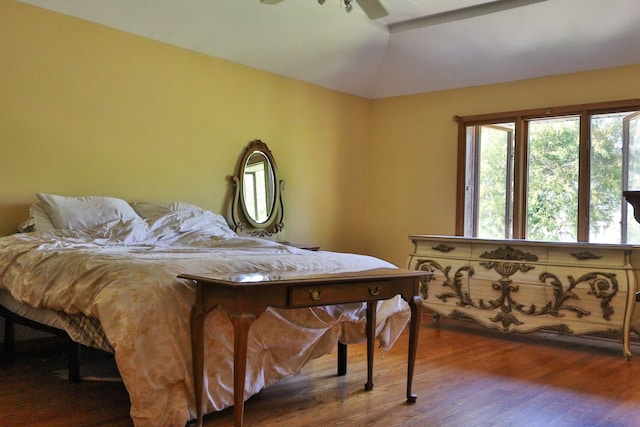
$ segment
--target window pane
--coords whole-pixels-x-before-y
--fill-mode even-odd
[[[526,238],[533,240],[562,241],[577,241],[578,186],[579,180],[579,131],[580,125],[578,117],[565,117],[557,119],[549,119],[529,121],[528,180],[527,197]]]
[[[623,156],[623,119],[628,113],[623,114],[604,114],[592,116],[591,121],[590,174],[589,241],[599,243],[621,243],[622,222]]]
[[[623,135],[628,139],[629,149],[628,174],[628,181],[625,190],[640,190],[640,112],[636,111],[626,116],[626,126],[627,132]],[[640,244],[640,224],[635,220],[634,215],[633,207],[627,204],[627,230],[626,243]]]
[[[640,226],[633,216],[633,208],[627,204],[622,195],[624,189],[640,189],[640,129],[638,112],[623,112],[619,113],[594,115],[591,121],[591,176],[589,224],[589,241],[599,243],[640,243]],[[626,210],[626,218],[622,216]]]
[[[510,238],[511,230],[513,182],[512,175],[513,165],[513,126],[480,126],[479,157],[479,168],[477,189],[478,193],[478,222],[477,237],[486,238]]]
[[[627,190],[640,190],[640,112],[624,113],[623,123],[626,122],[626,127],[628,134],[623,137],[628,139],[629,150],[628,179]]]

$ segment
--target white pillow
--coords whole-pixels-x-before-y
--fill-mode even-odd
[[[43,231],[56,228],[51,219],[41,205],[37,204],[32,204],[29,209],[30,217],[34,222],[34,231]]]
[[[37,193],[37,196],[41,203],[44,210],[50,218],[55,227],[61,229],[89,229],[117,220],[123,221],[141,219],[132,207],[124,200],[118,198],[93,196],[73,197],[55,195],[49,194]]]
[[[146,220],[153,234],[161,241],[167,243],[180,243],[189,244],[197,241],[211,239],[223,239],[237,237],[236,233],[230,229],[228,224],[222,215],[204,209],[192,204],[184,202],[131,202],[131,206]]]
[[[32,204],[29,209],[29,218],[18,227],[18,231],[21,233],[33,232],[38,231],[43,231],[51,229],[55,229],[55,227],[47,214],[39,204]]]
[[[183,211],[190,211],[194,210],[198,211],[202,211],[203,209],[196,205],[184,202],[131,202],[130,204],[137,213],[139,215],[144,219],[150,219],[152,220],[174,212]]]

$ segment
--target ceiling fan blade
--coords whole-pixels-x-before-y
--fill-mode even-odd
[[[393,23],[388,26],[390,32],[392,33],[422,28],[435,25],[473,18],[479,16],[500,12],[505,10],[527,6],[532,4],[544,2],[549,0],[496,0],[467,7],[447,11],[413,19]]]
[[[358,4],[368,17],[368,18],[373,20],[381,18],[387,16],[388,14],[387,10],[384,7],[379,0],[355,0]]]
[[[265,4],[274,5],[279,3],[284,0],[260,0],[261,3]]]

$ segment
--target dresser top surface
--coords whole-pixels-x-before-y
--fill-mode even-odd
[[[415,234],[408,237],[415,243],[422,241],[433,241],[457,243],[485,244],[490,245],[502,245],[540,247],[577,248],[586,249],[590,248],[599,249],[624,250],[636,250],[640,249],[640,245],[589,243],[591,242],[569,242],[547,241],[540,241],[520,239],[489,239],[461,236],[429,235]]]

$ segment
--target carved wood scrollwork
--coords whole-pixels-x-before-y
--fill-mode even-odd
[[[423,299],[428,299],[428,282],[434,278],[433,274],[428,276],[420,278],[420,293]],[[415,269],[421,271],[427,271],[432,273],[436,270],[430,264],[431,260],[418,259],[415,266]]]
[[[473,268],[469,266],[463,266],[457,269],[452,278],[450,276],[451,266],[444,267],[435,260],[427,259],[418,259],[416,265],[416,270],[433,272],[440,271],[445,278],[441,285],[454,291],[435,296],[445,302],[450,298],[455,298],[459,299],[458,305],[464,306],[469,304],[465,302],[465,298],[470,299],[468,295],[463,293],[462,288],[462,278],[466,275],[468,279],[473,276],[474,272]],[[421,284],[421,292],[424,299],[428,299],[428,280]],[[429,281],[433,279],[434,276],[429,276]]]
[[[548,279],[552,279],[551,284],[553,287],[554,299],[554,303],[549,309],[548,313],[554,316],[562,316],[558,310],[568,310],[576,313],[579,318],[583,315],[589,315],[590,313],[578,307],[565,304],[566,300],[572,298],[578,299],[573,290],[579,283],[587,283],[590,288],[589,294],[601,300],[600,303],[603,318],[609,321],[614,313],[614,309],[610,306],[611,301],[619,291],[618,282],[615,273],[594,272],[588,273],[580,277],[576,280],[571,276],[566,276],[569,284],[565,291],[561,281],[556,275],[547,272],[540,275],[539,280],[544,283]]]
[[[522,251],[518,249],[515,249],[510,246],[506,246],[504,247],[500,247],[493,251],[489,252],[485,252],[479,256],[481,257],[479,258],[488,259],[509,260],[514,261],[527,261],[534,262],[539,260],[537,255]]]
[[[572,334],[573,332],[567,325],[561,324],[555,325],[545,325],[543,330],[554,331],[561,335],[566,334]],[[469,319],[475,321],[476,319],[457,310],[453,310],[447,317],[451,319],[457,320],[464,319]],[[620,335],[619,330],[613,330],[610,332],[614,335]]]
[[[452,298],[457,300],[456,304],[461,307],[472,307],[482,310],[500,310],[490,320],[501,325],[503,331],[508,331],[511,326],[524,324],[517,314],[539,316],[548,315],[563,318],[566,311],[573,312],[579,317],[591,315],[591,312],[571,303],[579,299],[574,290],[581,283],[586,283],[589,287],[588,294],[599,299],[603,318],[609,321],[614,312],[611,302],[618,292],[618,282],[614,273],[595,272],[587,273],[576,279],[572,275],[567,276],[568,286],[565,287],[559,277],[549,272],[540,273],[539,282],[546,283],[549,279],[553,292],[553,298],[541,307],[535,305],[518,302],[515,296],[520,286],[509,278],[518,271],[525,273],[535,268],[533,265],[516,262],[488,261],[479,263],[486,269],[493,270],[501,277],[492,283],[492,287],[498,294],[497,298],[485,301],[484,299],[474,300],[463,290],[464,278],[468,280],[474,275],[474,269],[470,266],[461,266],[452,275],[452,265],[444,266],[432,259],[418,259],[415,268],[423,271],[440,272],[444,279],[440,285],[450,290],[434,296],[444,302]],[[507,247],[483,254],[485,259],[503,257],[510,260],[538,260],[537,256]],[[572,333],[571,329],[565,325],[549,326],[561,333]],[[425,299],[428,298],[428,284],[426,280],[420,287]],[[455,318],[465,316],[455,309],[448,317]]]

